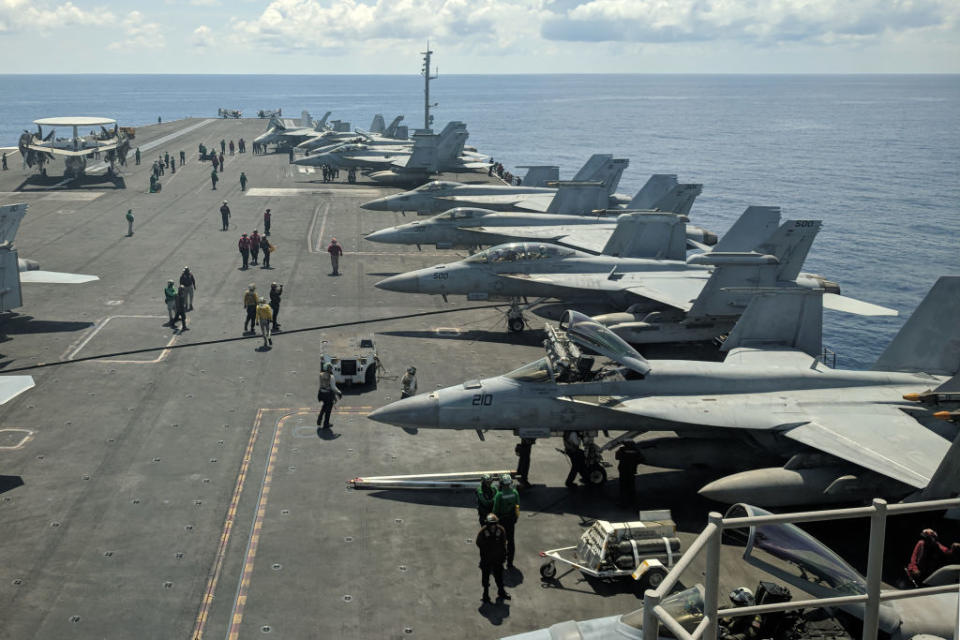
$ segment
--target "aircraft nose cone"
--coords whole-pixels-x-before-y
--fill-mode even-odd
[[[384,197],[367,202],[362,204],[361,207],[368,210],[379,211],[388,211],[388,198]]]
[[[391,242],[394,235],[394,231],[392,228],[388,228],[372,232],[364,236],[364,239],[375,242]]]
[[[419,277],[413,274],[399,274],[387,278],[374,284],[378,288],[391,291],[409,293],[420,293],[420,284]]]
[[[380,408],[369,414],[369,418],[375,421],[405,428],[438,428],[438,404],[434,394],[423,394],[397,401]]]

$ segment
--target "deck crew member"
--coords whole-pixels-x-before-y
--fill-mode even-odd
[[[256,292],[256,288],[255,284],[251,283],[248,288],[243,297],[243,304],[245,309],[246,315],[244,326],[244,332],[247,333],[249,324],[249,331],[252,332],[255,330],[256,308],[259,300]]]
[[[259,324],[264,342],[263,347],[272,346],[271,328],[272,320],[272,311],[265,298],[260,297],[258,305],[256,309],[256,318]]]
[[[245,232],[238,242],[238,249],[241,255],[242,261],[242,269],[245,270],[248,268],[248,264],[250,249],[250,240]]]
[[[245,191],[248,179],[247,178],[245,174],[245,172],[241,172],[239,179],[242,191]]]
[[[186,297],[187,307],[187,311],[193,311],[193,302],[196,289],[196,280],[189,268],[189,266],[185,266],[180,278],[180,284],[184,289]]]
[[[132,209],[128,209],[128,211],[125,216],[128,224],[128,237],[134,234],[133,228],[134,224],[134,217],[132,213]]]
[[[182,285],[177,290],[175,297],[175,308],[176,312],[170,325],[174,328],[178,318],[181,322],[181,332],[187,330],[186,321],[186,314],[187,310],[185,289]]]
[[[333,374],[333,365],[328,363],[320,374],[319,378],[318,401],[322,403],[321,409],[317,418],[317,425],[324,429],[328,429],[332,426],[330,422],[330,417],[334,404],[342,395],[336,384]]]
[[[491,513],[493,508],[493,502],[496,492],[492,484],[492,477],[488,474],[482,474],[480,484],[476,490],[477,509],[479,522],[481,526],[485,523],[487,515]]]
[[[141,162],[141,151],[139,147],[138,146],[135,152],[135,164],[140,166]]]
[[[503,581],[503,565],[506,553],[506,535],[505,530],[498,522],[498,517],[490,512],[486,517],[482,527],[478,533],[475,542],[480,552],[479,568],[481,569],[483,591],[482,602],[490,602],[489,591],[489,581],[492,574],[498,590],[498,600],[508,600],[512,597],[505,591]]]
[[[416,368],[411,366],[406,371],[401,380],[401,399],[409,397],[417,393],[417,389]]]
[[[272,218],[271,211],[270,209],[265,209],[263,216],[263,225],[265,230],[264,235],[269,237]]]
[[[515,448],[515,452],[518,457],[517,472],[518,484],[524,488],[529,487],[528,476],[530,466],[531,452],[532,447],[536,440],[535,438],[529,438],[523,437]]]
[[[263,253],[263,261],[262,268],[270,268],[270,259],[272,247],[264,234],[260,238],[260,248]]]
[[[519,507],[519,495],[509,474],[503,474],[500,479],[499,488],[494,497],[492,512],[497,516],[507,535],[507,554],[506,559],[508,568],[514,569],[513,563],[515,552],[515,525],[518,517]]]
[[[174,319],[176,307],[176,299],[177,291],[173,280],[168,280],[166,287],[164,289],[164,299],[167,307],[169,320],[168,324],[172,326],[174,323]]]
[[[909,577],[916,585],[922,585],[923,581],[935,571],[948,563],[950,554],[950,550],[938,540],[938,534],[933,529],[927,528],[921,532],[921,537],[915,545],[906,569]]]
[[[224,200],[220,210],[222,221],[222,231],[228,231],[230,221],[231,213],[230,209],[226,200]],[[214,179],[214,184],[216,181]]]
[[[216,190],[216,185],[219,178],[218,177],[216,167],[214,167],[211,172],[210,176],[212,184],[212,190]]]
[[[725,640],[750,640],[760,637],[763,623],[762,615],[757,614],[753,616],[748,615],[725,618],[721,618],[718,622],[718,638]],[[755,602],[754,594],[749,588],[739,587],[729,594],[730,599],[735,607],[742,607],[753,606]]]
[[[581,438],[579,433],[575,431],[567,431],[564,436],[564,450],[566,454],[570,458],[571,468],[565,480],[565,485],[569,488],[575,488],[575,479],[578,473],[583,479],[586,468],[586,458],[583,450],[581,447]]]
[[[260,236],[257,230],[255,228],[249,239],[251,257],[251,264],[257,265],[258,263],[260,248]]]
[[[272,331],[274,332],[278,331],[281,325],[278,322],[278,316],[281,303],[281,297],[283,293],[283,285],[273,281],[269,294],[270,298],[270,304],[272,311]]]
[[[332,267],[332,275],[336,276],[339,275],[338,266],[339,268],[339,260],[343,253],[342,247],[334,236],[327,248],[328,253],[330,254]]]

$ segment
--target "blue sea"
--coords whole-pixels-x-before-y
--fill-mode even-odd
[[[635,193],[651,173],[677,173],[682,182],[701,182],[705,187],[690,216],[693,222],[722,233],[749,204],[782,206],[786,218],[823,219],[824,225],[804,269],[840,283],[844,294],[899,309],[901,318],[861,318],[826,312],[823,343],[838,353],[840,367],[869,367],[940,274],[960,275],[960,75],[790,75],[598,75],[443,75],[431,85],[437,129],[450,119],[468,123],[470,143],[510,168],[524,164],[559,164],[562,177],[570,177],[591,153],[606,152],[631,159],[618,190]],[[284,116],[296,117],[304,108],[317,118],[329,109],[333,117],[367,128],[375,112],[389,120],[402,113],[411,129],[423,125],[423,79],[417,76],[0,75],[0,145],[14,145],[20,132],[38,117],[94,114],[116,118],[123,125],[138,125],[187,117],[214,117],[219,107],[240,109],[249,117],[261,109],[283,108]]]

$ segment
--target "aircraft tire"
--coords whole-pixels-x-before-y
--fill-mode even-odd
[[[585,479],[590,486],[599,486],[605,484],[607,481],[607,473],[605,468],[600,465],[593,465],[587,469]]]
[[[525,327],[525,321],[521,318],[510,318],[508,321],[508,327],[509,331],[516,333],[523,331]]]

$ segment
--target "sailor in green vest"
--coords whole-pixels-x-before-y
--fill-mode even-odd
[[[494,499],[496,492],[492,485],[492,477],[488,474],[483,474],[481,478],[481,484],[476,488],[477,509],[479,521],[482,527],[486,522],[486,516],[492,512]]]
[[[499,488],[494,497],[492,512],[498,517],[500,525],[505,529],[507,536],[507,569],[514,569],[515,543],[514,539],[515,527],[519,510],[519,495],[513,484],[512,477],[508,474],[503,474],[500,479]]]

